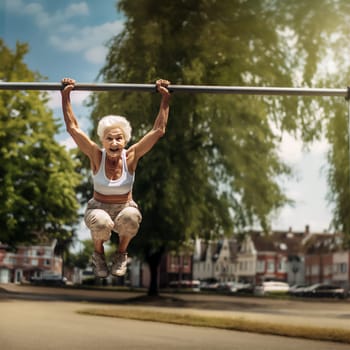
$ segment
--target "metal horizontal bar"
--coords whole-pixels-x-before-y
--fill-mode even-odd
[[[304,96],[339,96],[348,97],[348,89],[312,88],[296,88],[274,87],[256,87],[234,86],[197,85],[169,85],[169,89],[173,92],[198,93],[219,94],[233,94],[256,95],[281,95]],[[133,84],[111,83],[76,83],[74,90],[79,91],[128,91],[151,92],[155,92],[155,84]],[[0,90],[62,90],[62,83],[36,82],[0,82]]]

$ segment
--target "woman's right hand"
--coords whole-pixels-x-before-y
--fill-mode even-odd
[[[61,91],[61,94],[69,95],[70,92],[74,89],[75,85],[75,80],[71,78],[63,78],[61,81],[63,87]]]

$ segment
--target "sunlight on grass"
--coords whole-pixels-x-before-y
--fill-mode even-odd
[[[217,317],[193,315],[184,313],[171,313],[152,311],[141,309],[134,310],[118,309],[102,309],[87,309],[78,311],[80,314],[121,318],[145,321],[160,322],[180,325],[217,328],[222,329],[257,333],[309,339],[318,340],[340,342],[350,344],[350,331],[342,329],[338,329],[289,325],[248,320],[241,318]]]

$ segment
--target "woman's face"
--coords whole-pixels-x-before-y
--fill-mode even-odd
[[[116,127],[116,128],[107,129],[104,134],[102,142],[103,149],[104,147],[109,158],[115,158],[120,156],[122,151],[126,144],[126,142],[124,134],[121,129]]]

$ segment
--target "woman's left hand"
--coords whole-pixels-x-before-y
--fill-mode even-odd
[[[158,79],[156,82],[156,87],[158,92],[163,96],[170,96],[170,93],[168,89],[168,85],[170,85],[170,82],[167,80],[162,79]]]

